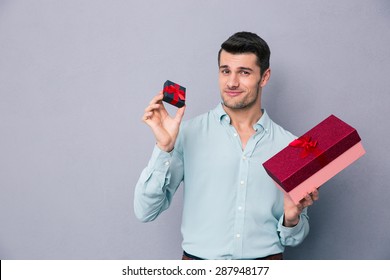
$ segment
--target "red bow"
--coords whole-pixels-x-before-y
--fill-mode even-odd
[[[173,105],[177,104],[179,100],[184,100],[185,98],[185,92],[182,90],[181,90],[179,85],[177,84],[172,85],[171,83],[171,85],[164,87],[164,89],[163,91],[169,94],[173,94],[173,99],[171,103]]]
[[[316,148],[318,141],[316,141],[312,140],[310,136],[303,136],[293,141],[289,144],[289,146],[301,148],[303,148],[302,153],[301,151],[300,157],[303,158],[307,157],[309,154],[314,152],[317,150]]]

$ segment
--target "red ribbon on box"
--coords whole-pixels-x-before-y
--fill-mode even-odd
[[[292,141],[289,145],[289,146],[297,148],[303,148],[303,149],[300,155],[300,158],[306,158],[309,154],[313,153],[316,158],[315,159],[322,167],[326,166],[330,161],[322,151],[318,147],[318,141],[316,140],[311,140],[313,139],[309,136],[302,136],[297,139]]]
[[[319,153],[319,151],[317,147],[318,141],[316,141],[312,140],[310,136],[302,136],[297,139],[293,140],[289,145],[290,146],[299,148],[303,148],[302,153],[301,151],[300,157],[303,158],[307,157],[310,153]]]
[[[165,92],[169,94],[173,94],[173,99],[171,104],[174,105],[178,103],[179,99],[184,100],[185,98],[185,92],[182,90],[181,90],[179,85],[178,84],[174,84],[174,85],[165,86],[163,90]]]

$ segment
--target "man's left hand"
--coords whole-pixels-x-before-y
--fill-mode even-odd
[[[283,225],[287,227],[292,227],[298,224],[299,220],[299,217],[303,210],[305,208],[313,204],[313,202],[319,199],[319,193],[317,189],[312,192],[312,193],[308,194],[297,204],[294,203],[290,197],[286,194],[284,194],[284,218]]]

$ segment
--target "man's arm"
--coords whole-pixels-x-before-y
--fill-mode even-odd
[[[146,108],[142,120],[151,128],[156,140],[156,146],[147,167],[143,170],[135,188],[134,203],[134,210],[136,215],[140,220],[145,222],[154,220],[160,213],[169,207],[173,196],[183,178],[183,163],[180,155],[174,148],[185,109],[185,106],[177,110],[176,115],[172,118],[166,110],[162,102],[163,96],[162,90],[159,94],[154,97]]]
[[[148,165],[142,172],[135,188],[134,201],[134,211],[136,216],[140,221],[145,222],[154,221],[160,214],[162,212],[168,208],[177,189],[183,179],[183,165],[181,157],[174,150],[170,153],[163,151],[156,145]]]

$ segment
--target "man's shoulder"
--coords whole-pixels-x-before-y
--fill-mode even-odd
[[[295,139],[296,137],[295,135],[290,132],[290,131],[279,124],[274,122],[272,122],[272,128],[274,131],[274,133],[281,134],[279,135],[288,138]]]
[[[272,132],[275,138],[276,139],[277,139],[284,144],[289,143],[298,137],[295,136],[295,135],[281,125],[271,120],[270,124]]]

